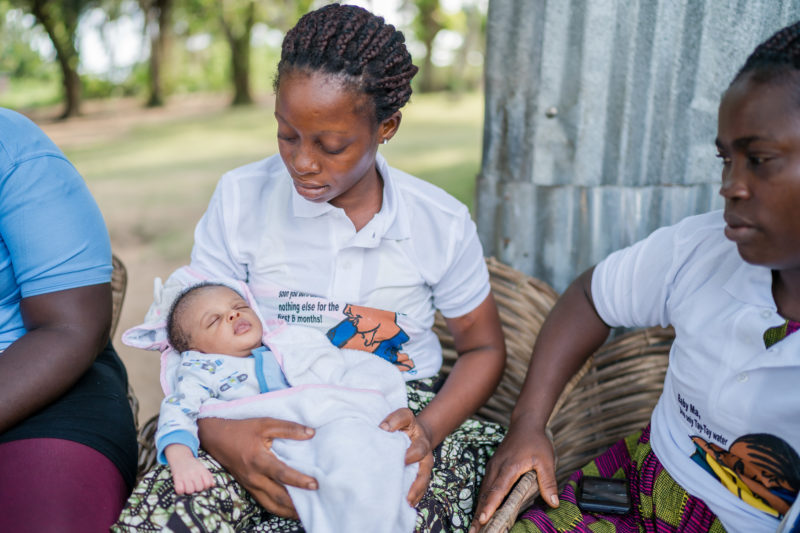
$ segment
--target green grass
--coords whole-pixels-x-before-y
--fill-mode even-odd
[[[216,182],[225,171],[277,152],[274,120],[270,105],[241,109],[227,109],[155,123],[144,123],[121,134],[112,132],[91,143],[70,143],[64,148],[67,155],[86,179],[104,214],[115,246],[142,245],[167,258],[187,257],[193,240],[193,228],[205,209]],[[447,94],[416,95],[404,111],[400,130],[390,143],[379,148],[391,165],[429,181],[445,189],[471,208],[473,202],[475,179],[480,167],[483,108],[482,94],[466,94],[457,99]]]
[[[47,83],[35,80],[20,80],[10,77],[5,79],[2,91],[0,91],[0,107],[4,107],[12,109],[27,109],[56,104],[62,99],[61,84],[57,81],[47,82]]]

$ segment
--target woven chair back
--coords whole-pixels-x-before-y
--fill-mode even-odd
[[[112,320],[109,334],[109,338],[113,338],[116,332],[119,322],[121,311],[125,296],[127,287],[127,270],[120,258],[112,254],[112,276],[111,280],[112,298]],[[138,424],[139,402],[129,381],[127,396],[134,417],[134,421],[138,429]]]
[[[533,345],[544,320],[557,299],[557,293],[546,283],[526,275],[492,258],[487,258],[487,264],[489,271],[491,288],[498,310],[505,339],[507,355],[506,367],[501,382],[493,395],[476,414],[476,418],[501,423],[507,427],[511,413],[524,381]],[[448,374],[452,368],[457,356],[452,335],[448,332],[443,316],[437,312],[433,330],[438,336],[443,349],[443,363],[442,372]]]

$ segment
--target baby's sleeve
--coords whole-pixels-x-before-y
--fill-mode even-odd
[[[155,438],[158,461],[162,464],[167,464],[164,450],[171,444],[181,444],[186,446],[192,451],[193,455],[197,457],[199,446],[197,419],[200,406],[206,401],[214,396],[213,388],[203,380],[201,374],[190,367],[182,367],[179,371],[175,390],[162,401],[159,414],[158,427]]]

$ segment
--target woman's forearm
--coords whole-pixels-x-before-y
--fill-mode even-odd
[[[597,315],[591,295],[592,268],[577,278],[562,295],[545,320],[534,347],[526,378],[511,417],[512,427],[524,417],[527,427],[544,428],[559,396],[567,383],[597,348],[601,346],[607,337],[610,329]]]
[[[429,429],[432,445],[437,446],[449,434],[482,406],[494,392],[502,376],[505,365],[506,353],[502,330],[493,297],[489,295],[474,311],[462,317],[447,320],[448,326],[454,336],[456,350],[459,355],[445,383],[432,401],[418,416],[418,421]]]
[[[432,401],[418,416],[418,421],[430,429],[433,447],[440,444],[449,434],[474,413],[489,399],[496,388],[502,374],[503,366],[496,366],[497,360],[504,361],[504,351],[501,359],[496,352],[488,353],[474,352],[460,356],[443,386]]]

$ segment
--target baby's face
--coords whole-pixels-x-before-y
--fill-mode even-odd
[[[242,357],[249,355],[253,349],[262,344],[262,325],[255,312],[241,296],[230,288],[213,286],[203,289],[193,299],[181,318],[183,330],[189,333],[191,349],[205,353],[216,353]]]

